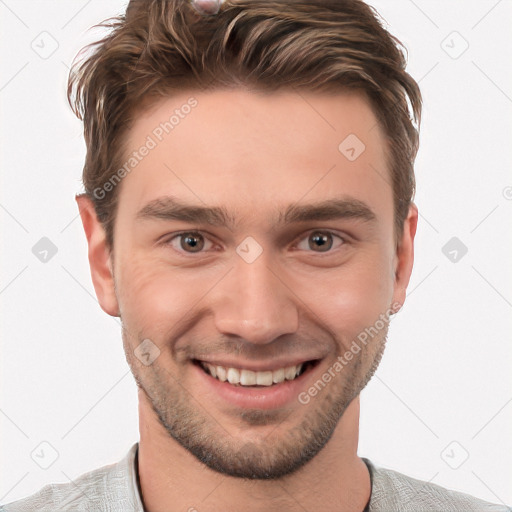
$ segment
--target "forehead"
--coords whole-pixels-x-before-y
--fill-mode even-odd
[[[358,93],[323,94],[298,91],[285,91],[266,93],[238,90],[195,91],[183,92],[160,101],[138,116],[128,135],[126,161],[137,152],[137,157],[122,183],[119,208],[129,208],[133,214],[149,202],[163,195],[178,197],[190,203],[214,205],[230,205],[233,214],[245,214],[301,201],[351,196],[388,213],[392,211],[392,195],[386,162],[384,138],[367,98]]]

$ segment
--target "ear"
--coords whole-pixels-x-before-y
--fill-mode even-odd
[[[85,194],[75,196],[88,244],[88,256],[92,279],[97,298],[102,309],[108,314],[112,316],[119,316],[119,307],[115,293],[112,266],[112,255],[107,243],[105,230],[96,215],[92,201]]]
[[[404,227],[399,245],[396,250],[396,254],[394,260],[394,272],[395,280],[394,284],[393,303],[405,304],[406,292],[412,271],[414,259],[414,240],[416,232],[418,219],[418,207],[413,203],[411,203],[408,215],[404,222]],[[399,309],[398,307],[395,311],[396,313]]]

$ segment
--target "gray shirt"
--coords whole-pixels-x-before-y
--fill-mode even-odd
[[[84,474],[70,483],[46,485],[36,493],[26,498],[0,507],[0,512],[46,512],[67,511],[72,512],[91,511],[114,512],[144,512],[138,484],[138,466],[137,457],[138,443],[135,443],[122,460],[117,463],[105,466]],[[449,490],[434,484],[412,478],[395,471],[377,466],[366,458],[362,458],[369,470],[372,484],[371,497],[366,509],[369,512],[512,512],[512,508],[502,505],[492,504],[469,495]]]

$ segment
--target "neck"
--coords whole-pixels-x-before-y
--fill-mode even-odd
[[[208,468],[172,438],[161,425],[143,392],[139,390],[140,439],[138,457],[138,468],[143,501],[147,512],[159,512],[168,511],[171,505],[174,510],[197,510],[203,512],[242,510],[252,512],[264,510],[285,512],[297,510],[299,504],[301,509],[328,512],[362,512],[370,496],[370,478],[365,464],[357,455],[359,420],[359,397],[353,400],[344,413],[327,445],[310,461],[296,472],[277,480],[248,480],[222,475]]]

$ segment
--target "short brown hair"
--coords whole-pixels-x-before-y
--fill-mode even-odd
[[[196,10],[189,0],[131,0],[125,15],[108,19],[97,26],[110,28],[108,35],[83,50],[94,50],[84,59],[77,56],[69,76],[68,99],[76,115],[83,120],[87,150],[83,174],[85,193],[93,202],[97,216],[104,226],[109,247],[113,248],[113,231],[119,187],[102,188],[122,165],[126,135],[141,109],[177,91],[231,87],[242,87],[269,91],[288,88],[322,92],[341,92],[348,89],[361,90],[367,95],[387,140],[387,165],[393,190],[396,243],[400,240],[408,210],[415,193],[414,162],[418,148],[422,100],[418,85],[405,70],[406,61],[402,44],[383,27],[376,12],[361,0],[225,0],[217,14],[207,15]],[[103,190],[100,198],[95,190]]]

